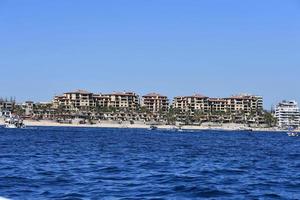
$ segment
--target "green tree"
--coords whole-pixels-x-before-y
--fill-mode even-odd
[[[15,105],[13,109],[13,113],[14,113],[19,116],[24,116],[25,114],[25,110],[21,107],[23,106],[17,105]]]
[[[177,116],[180,112],[178,109],[174,108],[170,108],[166,114],[166,120],[168,124],[173,125],[176,123],[177,117]]]
[[[201,124],[204,118],[205,120],[206,116],[206,113],[204,111],[200,110],[195,110],[194,112],[194,116],[193,117],[195,122],[200,123]]]
[[[265,111],[263,115],[264,120],[266,124],[270,127],[272,127],[276,126],[277,122],[277,120],[273,115],[272,113]]]

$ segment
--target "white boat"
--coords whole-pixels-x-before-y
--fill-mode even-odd
[[[299,136],[299,133],[295,132],[293,127],[289,127],[287,134],[287,135],[291,137],[295,137]]]
[[[3,127],[8,128],[25,128],[25,124],[23,123],[23,119],[22,121],[19,117],[11,117],[13,116],[10,117],[6,119],[5,120],[5,126]]]
[[[296,137],[299,136],[299,133],[293,132],[288,132],[288,134],[287,132],[288,136],[292,137]]]
[[[168,129],[169,131],[178,132],[182,132],[183,131],[181,127],[173,126],[175,127],[170,127],[172,128]]]

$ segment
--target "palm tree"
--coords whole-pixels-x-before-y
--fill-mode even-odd
[[[263,116],[264,118],[265,123],[270,127],[276,126],[277,122],[277,120],[272,114],[272,113],[265,111]]]
[[[205,111],[200,110],[196,110],[194,113],[194,118],[195,122],[197,122],[201,125],[203,117],[206,117],[205,113],[203,112]]]
[[[65,118],[64,115],[66,114],[66,110],[65,106],[61,105],[59,105],[55,112],[55,114],[59,116],[61,118]]]
[[[174,125],[177,119],[178,112],[179,114],[180,112],[178,109],[174,108],[170,108],[166,114],[166,118],[167,124],[169,124]]]
[[[24,116],[25,114],[25,110],[20,106],[19,105],[15,105],[13,111],[16,115],[20,116]]]

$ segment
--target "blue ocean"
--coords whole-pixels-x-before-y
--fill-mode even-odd
[[[89,199],[300,199],[300,137],[289,137],[284,133],[242,132],[205,131],[175,132],[158,130],[154,131],[139,129],[69,128],[37,127],[39,128],[15,129],[8,129],[0,128],[0,196],[9,199],[60,199],[64,200]]]

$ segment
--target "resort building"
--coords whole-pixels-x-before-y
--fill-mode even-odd
[[[82,90],[76,90],[78,91],[64,93],[62,96],[55,96],[53,103],[54,107],[57,108],[61,106],[67,110],[68,111],[75,111],[84,110],[86,111],[90,109],[91,108],[95,107],[95,102],[93,97],[93,93]]]
[[[281,102],[276,106],[275,113],[275,117],[277,118],[278,122],[278,126],[282,128],[287,128],[292,127],[296,128],[299,127],[300,123],[300,111],[298,105],[296,101],[286,101],[286,100]]]
[[[98,107],[109,107],[110,103],[110,97],[105,95],[99,94],[93,94],[93,98],[95,102],[95,106]]]
[[[139,97],[136,93],[130,92],[116,92],[108,94],[95,94],[82,90],[76,90],[78,91],[64,93],[63,95],[59,96],[55,96],[53,102],[54,108],[62,107],[69,111],[90,110],[91,108],[102,107],[108,107],[120,109],[121,108],[125,108],[129,110],[134,110],[138,108],[139,104]]]
[[[199,110],[204,112],[208,112],[209,110],[208,100],[209,98],[205,96],[198,94],[194,94],[196,95],[188,96],[180,96],[174,97],[173,104],[173,108],[179,109],[180,111],[187,112],[193,112]]]
[[[155,93],[149,93],[149,94],[142,96],[142,106],[146,108],[149,111],[153,113],[166,112],[168,111],[169,105],[169,101],[167,96],[165,96]]]
[[[130,92],[115,92],[113,93],[104,95],[102,96],[108,97],[108,107],[119,108],[124,108],[130,110],[135,110],[138,108],[139,104],[139,97],[136,93]]]
[[[226,99],[222,98],[209,98],[208,100],[209,110],[212,114],[215,113],[221,112],[223,113],[227,112],[230,108],[229,109],[228,101]]]
[[[60,113],[72,112],[68,114],[73,114],[81,110],[80,114],[99,114],[102,109],[100,108],[114,108],[113,110],[107,109],[103,109],[103,112],[118,111],[136,111],[140,107],[147,109],[152,117],[155,115],[159,117],[161,113],[167,112],[169,108],[169,102],[168,97],[156,93],[152,93],[142,96],[141,103],[138,95],[133,92],[116,92],[105,94],[95,94],[82,90],[78,90],[73,92],[67,92],[60,96],[55,96],[53,102],[53,108]],[[234,116],[235,118],[248,116],[252,118],[259,116],[263,110],[263,101],[262,97],[253,95],[238,95],[227,98],[212,98],[199,94],[195,94],[190,96],[180,96],[174,97],[172,107],[181,111],[180,115],[184,114],[185,116],[189,115],[194,116],[195,112],[198,112],[196,116],[198,117],[202,115],[206,117],[210,116],[227,115]],[[30,115],[32,109],[29,103],[26,107],[28,108],[25,115]]]
[[[263,111],[263,98],[260,96],[244,94],[240,94],[242,95],[238,95],[227,98],[225,98],[227,102],[227,111],[234,113],[242,112],[246,114],[256,114],[259,112]]]
[[[121,109],[135,110],[138,108],[139,104],[139,97],[136,93],[130,92],[113,92],[115,93],[105,94],[95,94],[93,95],[96,106],[101,107],[108,107],[112,108]]]
[[[211,113],[211,114],[220,112],[225,113],[243,113],[248,115],[253,114],[257,114],[263,110],[263,99],[261,96],[249,95],[238,95],[227,98],[211,98],[201,95],[197,94],[192,96],[181,96],[175,97],[173,103],[173,107],[185,112],[185,111],[189,111],[192,113],[195,111],[201,111],[204,113]]]

